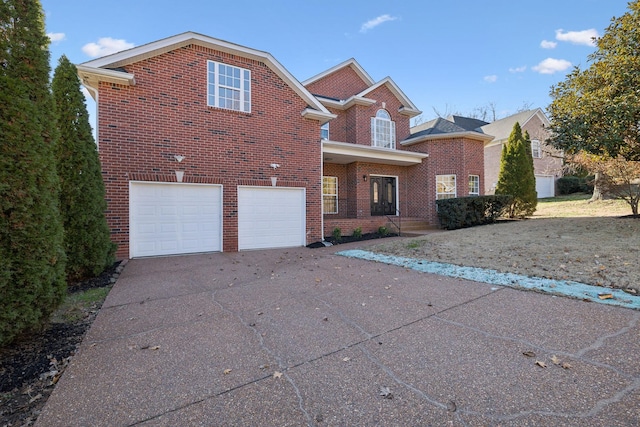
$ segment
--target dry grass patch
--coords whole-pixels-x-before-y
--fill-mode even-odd
[[[370,249],[376,252],[467,266],[488,268],[500,271],[563,280],[571,280],[594,285],[624,289],[633,292],[640,292],[640,218],[620,217],[630,214],[630,208],[624,202],[614,201],[587,203],[588,196],[550,199],[539,202],[539,211],[530,219],[519,221],[508,221],[495,224],[459,230],[439,232],[421,237],[380,244]]]

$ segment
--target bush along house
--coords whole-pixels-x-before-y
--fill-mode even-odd
[[[107,218],[119,258],[303,246],[324,239],[338,226],[346,236],[359,227],[363,233],[377,231],[381,225],[396,233],[401,227],[436,225],[435,199],[484,194],[483,148],[493,137],[461,127],[442,119],[410,129],[410,119],[421,113],[390,77],[375,81],[353,58],[300,83],[271,54],[192,32],[188,32],[77,65],[79,77],[97,103],[97,138],[108,205]]]

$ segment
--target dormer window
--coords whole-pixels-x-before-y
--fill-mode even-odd
[[[395,124],[391,119],[390,113],[383,109],[377,111],[376,116],[371,118],[371,128],[372,146],[384,148],[395,149],[396,147]]]

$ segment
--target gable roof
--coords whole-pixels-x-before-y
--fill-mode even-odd
[[[303,85],[306,86],[319,80],[345,67],[349,67],[369,86],[373,85],[374,81],[371,77],[354,58],[351,58],[337,65],[314,76],[302,82]]]
[[[485,143],[492,141],[494,137],[474,130],[469,130],[447,119],[439,117],[433,120],[421,124],[410,129],[411,134],[408,138],[401,142],[401,145],[406,146],[426,141],[456,138],[468,138],[481,141]]]
[[[510,135],[516,122],[518,122],[522,127],[535,116],[538,116],[544,125],[545,126],[549,126],[550,122],[540,107],[535,109],[520,112],[513,115],[493,122],[480,127],[481,131],[495,136],[495,141],[507,140]]]
[[[399,110],[400,113],[407,116],[412,117],[416,116],[422,113],[404,93],[390,77],[386,77],[358,94],[356,96],[365,98],[369,94],[378,88],[384,85],[392,92],[397,99],[401,102],[402,106]]]
[[[99,58],[77,65],[78,74],[83,84],[89,88],[92,93],[97,90],[98,82],[105,81],[128,85],[135,85],[135,78],[132,74],[117,70],[118,68],[150,58],[193,44],[252,59],[262,62],[276,74],[300,96],[309,106],[301,113],[305,117],[325,122],[337,116],[332,114],[283,66],[269,53],[246,47],[193,32],[186,32]]]
[[[376,100],[368,98],[367,95],[381,86],[386,85],[396,98],[401,102],[402,106],[399,110],[401,114],[413,117],[421,114],[421,112],[390,77],[386,77],[378,82],[375,82],[371,77],[354,58],[352,58],[333,67],[302,82],[304,86],[311,84],[337,71],[346,67],[350,67],[362,80],[369,87],[359,93],[343,100],[341,100],[319,95],[315,95],[324,105],[343,110],[357,104],[366,106],[374,104]]]

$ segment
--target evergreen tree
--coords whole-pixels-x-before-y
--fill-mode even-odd
[[[65,233],[64,246],[68,258],[66,271],[69,281],[97,275],[113,262],[115,246],[110,240],[110,232],[104,214],[106,208],[105,193],[98,154],[88,119],[88,115],[76,68],[66,57],[62,56],[54,74],[52,86],[56,109],[56,117],[60,134],[57,150],[57,166],[61,184],[60,199],[60,206]]]
[[[537,201],[537,194],[535,188],[535,178],[533,170],[533,161],[530,152],[530,140],[528,150],[526,146],[527,143],[521,129],[520,124],[516,122],[506,144],[503,148],[498,182],[496,187],[495,194],[511,195],[514,199],[508,209],[508,216],[511,218],[528,216],[535,212]]]
[[[42,9],[39,0],[2,0],[0,4],[0,148],[0,255],[2,262],[0,277],[0,344],[6,344],[21,332],[39,326],[56,307],[64,296],[66,289],[64,277],[65,259],[63,248],[63,229],[58,206],[59,182],[55,166],[54,152],[57,135],[49,82],[49,40],[45,34]]]

